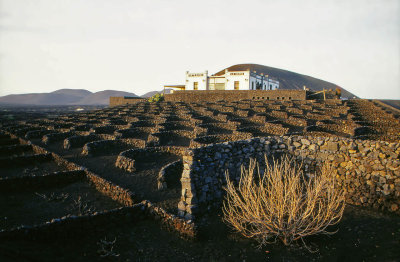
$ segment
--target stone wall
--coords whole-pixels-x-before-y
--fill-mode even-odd
[[[13,178],[0,178],[0,192],[8,192],[34,190],[72,183],[81,180],[85,180],[91,184],[96,190],[125,206],[126,207],[110,210],[97,212],[93,214],[80,216],[67,216],[60,218],[55,218],[48,222],[39,225],[29,226],[22,226],[9,230],[4,230],[0,231],[0,239],[35,239],[33,240],[44,239],[63,238],[68,237],[75,238],[83,233],[92,232],[105,227],[117,225],[123,222],[134,222],[138,220],[149,219],[155,220],[164,228],[177,234],[184,239],[194,239],[197,234],[197,228],[193,221],[183,219],[173,215],[145,200],[137,204],[134,193],[130,191],[112,183],[83,167],[71,162],[57,154],[49,152],[44,148],[11,134],[7,134],[2,137],[16,139],[22,146],[31,148],[35,154],[45,155],[58,164],[66,167],[70,171],[57,172],[42,176],[29,176]],[[149,151],[165,152],[180,155],[184,154],[186,148],[176,147],[160,147],[150,149]],[[164,167],[165,173],[165,180],[168,184],[168,176],[174,175],[171,173],[174,169],[179,176],[182,169],[182,162],[174,164],[170,167]],[[129,141],[136,139],[122,139]]]
[[[147,142],[149,146],[161,146],[159,145],[163,143],[162,142],[168,141],[171,139],[175,139],[179,140],[179,139],[183,140],[187,140],[188,143],[190,143],[190,139],[191,139],[195,138],[196,134],[196,132],[184,130],[171,130],[169,131],[164,131],[150,134],[148,137]],[[176,143],[174,144],[181,145],[180,143]],[[171,142],[168,144],[172,144]]]
[[[69,149],[77,147],[80,147],[86,144],[86,143],[94,141],[98,139],[98,136],[97,136],[93,134],[89,134],[91,135],[81,136],[74,136],[66,138],[63,143],[64,149]]]
[[[144,148],[146,145],[146,141],[140,139],[136,139],[131,138],[127,139],[105,140],[99,140],[91,142],[85,144],[82,150],[82,155],[86,155],[93,156],[112,150],[120,149],[121,147],[125,147],[128,145],[139,148]]]
[[[147,101],[146,99],[138,97],[110,97],[110,106],[114,106],[128,104],[136,104],[142,102]]]
[[[142,137],[151,133],[159,132],[157,127],[137,127],[135,128],[131,128],[118,130],[114,132],[114,135],[118,138],[123,138],[138,137]]]
[[[181,179],[182,187],[182,195],[178,207],[180,216],[185,216],[188,220],[194,215],[204,213],[212,207],[221,205],[224,194],[223,187],[226,183],[224,171],[228,170],[231,178],[238,181],[240,174],[240,166],[248,163],[250,158],[255,158],[262,162],[265,154],[270,158],[283,154],[289,154],[305,162],[305,171],[310,172],[322,162],[330,162],[336,167],[338,172],[336,179],[346,192],[346,199],[348,203],[396,212],[400,214],[399,208],[400,204],[400,144],[380,141],[357,140],[333,137],[315,137],[289,136],[275,137],[256,138],[233,142],[226,142],[188,150],[183,157],[184,168]]]
[[[157,178],[157,184],[158,190],[162,190],[175,186],[173,181],[179,181],[181,175],[183,170],[183,164],[182,160],[178,160],[176,161],[168,164],[161,168]]]
[[[113,229],[122,223],[125,224],[134,223],[138,221],[149,219],[156,221],[164,228],[180,236],[181,238],[189,240],[195,239],[197,235],[197,228],[192,221],[187,221],[176,216],[168,213],[161,208],[154,206],[150,201],[143,201],[132,206],[118,208],[106,211],[99,211],[94,214],[79,216],[67,216],[60,218],[55,218],[48,222],[39,225],[31,226],[22,226],[9,230],[0,231],[0,241],[19,240],[35,240],[35,241],[55,239],[61,238],[66,239],[75,239],[83,234],[93,234],[100,231],[104,232],[105,228]]]
[[[28,131],[25,136],[26,139],[29,139],[40,138],[45,135],[51,133],[55,132],[53,131],[55,130],[31,130],[33,131]]]
[[[126,189],[120,187],[109,181],[108,181],[94,173],[87,170],[85,170],[86,176],[91,185],[92,185],[101,193],[107,196],[125,206],[131,206],[135,203],[134,198],[134,193]]]
[[[223,101],[256,100],[306,100],[306,91],[300,90],[235,90],[204,90],[188,91],[176,91],[171,94],[165,94],[165,101],[180,102],[178,101],[189,102],[193,102],[206,101],[210,102]]]
[[[234,134],[213,135],[199,137],[191,140],[189,148],[193,148],[200,147],[208,144],[219,143],[223,142],[224,141],[234,141],[248,139],[253,137],[254,136],[250,133],[242,132],[238,132]]]
[[[42,137],[42,142],[47,145],[58,141],[63,140],[74,135],[74,133],[72,132],[65,132],[63,133],[53,133],[47,134]]]
[[[136,171],[135,165],[135,161],[139,158],[153,157],[158,154],[165,153],[175,154],[180,156],[184,155],[186,151],[186,147],[168,146],[161,147],[151,147],[143,148],[131,149],[121,152],[118,156],[116,161],[115,166],[124,170],[128,172],[132,172]]]

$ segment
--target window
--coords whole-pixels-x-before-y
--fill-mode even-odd
[[[267,97],[267,101],[268,100],[271,98]]]
[[[284,98],[286,97],[282,97],[282,100],[286,99]]]
[[[254,82],[252,82],[252,84],[251,89],[254,90]]]
[[[291,100],[291,97],[289,97],[289,100]]]
[[[235,90],[239,90],[239,81],[234,81],[234,88]]]
[[[193,82],[193,88],[194,90],[198,90],[198,82]]]
[[[279,97],[277,97],[277,100],[279,100]]]

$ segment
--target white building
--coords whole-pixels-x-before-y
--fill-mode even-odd
[[[208,76],[208,71],[201,73],[191,73],[187,70],[186,75],[185,90],[274,90],[279,89],[279,81],[271,79],[268,75],[264,75],[263,73],[259,74],[255,72],[250,72],[250,70],[244,71],[229,71],[226,69],[223,75],[215,76],[217,75]]]

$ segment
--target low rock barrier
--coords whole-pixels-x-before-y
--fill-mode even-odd
[[[86,176],[88,180],[97,190],[98,191],[116,201],[125,206],[132,206],[135,202],[134,197],[135,199],[134,193],[115,184],[107,180],[88,170],[85,170]]]
[[[105,140],[99,140],[91,142],[85,144],[82,150],[82,155],[86,155],[93,156],[97,155],[103,152],[109,152],[110,150],[114,150],[118,149],[122,147],[126,147],[127,145],[139,148],[143,148],[146,146],[146,142],[143,140],[139,139],[135,139],[129,138],[131,139],[127,139]]]
[[[156,221],[164,228],[178,235],[182,238],[189,240],[195,239],[197,235],[197,228],[192,221],[187,221],[176,216],[166,212],[161,208],[154,206],[150,201],[143,201],[130,207],[123,207],[110,210],[97,212],[89,215],[75,216],[66,216],[59,218],[55,218],[45,223],[32,226],[22,226],[8,230],[0,230],[0,240],[4,241],[11,240],[22,240],[47,241],[60,238],[67,239],[75,239],[80,237],[84,234],[95,234],[98,232],[103,232],[107,229],[111,230],[121,224],[127,224],[149,219]]]
[[[163,147],[151,147],[132,149],[124,151],[119,154],[115,164],[116,167],[124,170],[128,172],[132,172],[136,171],[135,164],[135,159],[140,158],[150,157],[154,157],[154,154],[169,153],[181,156],[185,153],[186,149],[185,147],[169,146],[165,146]]]
[[[178,160],[178,161],[173,162],[161,168],[160,172],[159,172],[157,180],[158,190],[162,190],[176,186],[180,186],[180,183],[179,185],[175,185],[175,181],[179,181],[183,170],[183,164],[182,160]]]
[[[262,162],[265,154],[268,158],[277,157],[282,154],[289,154],[304,162],[306,172],[311,172],[315,167],[323,162],[330,162],[338,169],[336,178],[339,184],[346,191],[346,202],[353,204],[387,210],[400,214],[400,144],[380,141],[359,140],[333,137],[272,136],[263,138],[255,138],[246,140],[216,144],[187,150],[183,158],[184,169],[181,177],[182,191],[181,200],[178,205],[179,215],[191,219],[194,215],[206,212],[212,207],[221,205],[224,194],[223,187],[226,183],[225,176],[225,171],[229,171],[230,177],[238,182],[240,175],[240,166],[247,164],[250,158],[254,158]]]
[[[208,144],[219,143],[227,141],[232,141],[243,140],[248,139],[253,137],[254,136],[250,133],[242,132],[238,132],[234,134],[218,135],[212,135],[199,137],[191,140],[190,146],[188,147],[193,148],[200,147]]]
[[[65,139],[63,144],[64,148],[65,149],[69,149],[73,148],[80,147],[84,146],[86,143],[94,141],[98,139],[98,136],[91,134],[92,135],[80,136],[73,136],[66,139]]]
[[[65,132],[63,133],[53,133],[47,134],[42,137],[42,142],[47,145],[58,141],[63,140],[74,135],[74,133],[70,132]]]

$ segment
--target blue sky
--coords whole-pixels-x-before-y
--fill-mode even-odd
[[[322,79],[334,83],[363,98],[400,99],[400,0],[310,1],[259,1],[255,0],[243,1],[190,1],[80,0],[63,1],[59,0],[0,0],[0,95],[23,93],[48,92],[63,88],[86,89],[93,92],[108,89],[128,91],[140,95],[153,90],[161,90],[164,84],[184,84],[185,70],[216,72],[231,65],[241,63],[256,63],[288,70]]]

